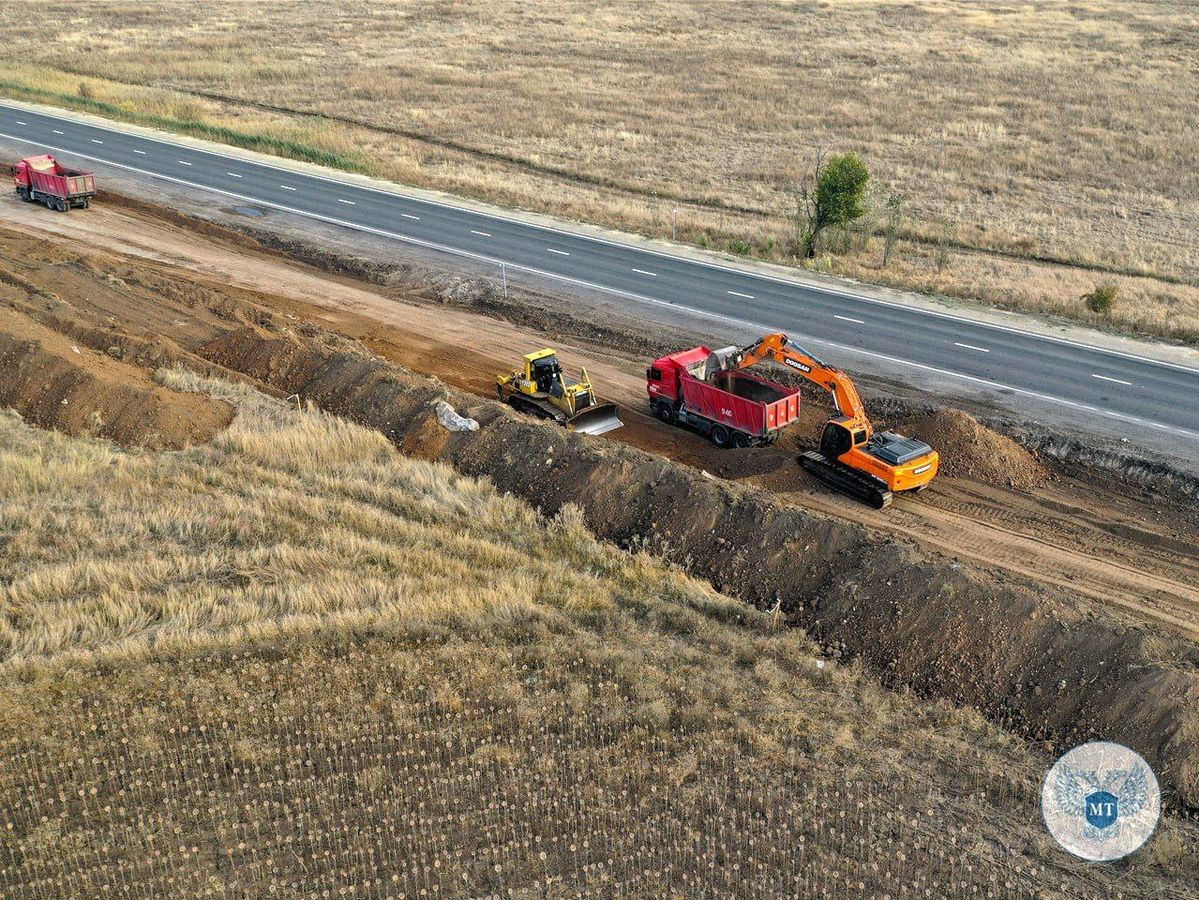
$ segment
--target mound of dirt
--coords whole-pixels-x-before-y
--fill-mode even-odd
[[[945,409],[905,421],[898,430],[928,443],[940,452],[940,473],[948,476],[968,478],[994,484],[1005,484],[1016,489],[1027,490],[1044,484],[1049,478],[1048,472],[1034,456],[1013,440],[991,430],[966,413],[957,410]]]
[[[209,397],[172,391],[155,384],[144,370],[116,361],[85,346],[75,345],[61,335],[10,309],[0,311],[0,406],[12,407],[28,420],[40,426],[75,434],[103,436],[125,447],[177,449],[207,441],[231,422],[234,411],[229,404]]]

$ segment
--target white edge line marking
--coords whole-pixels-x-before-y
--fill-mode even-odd
[[[837,319],[858,324],[866,324],[863,320],[858,319],[834,314],[833,318]]]
[[[418,216],[406,213],[401,213],[402,217],[413,220],[418,220],[421,218]]]
[[[488,237],[492,237],[491,233],[477,230],[471,229],[470,233],[478,235]]]
[[[956,315],[946,312],[881,299],[738,268],[679,254],[672,254],[611,239],[506,216],[499,212],[487,212],[446,202],[440,202],[364,184],[355,184],[354,188],[441,209],[450,209],[475,216],[564,235],[675,261],[681,261],[721,271],[801,289],[897,309],[905,312],[928,315],[969,325],[1003,331],[1032,339],[1056,343],[1192,373],[1198,371],[1196,367],[1152,358],[1014,327]],[[104,131],[201,153],[219,159],[247,162],[266,168],[345,186],[345,179],[277,165],[260,160],[253,156],[236,156],[135,132],[128,132],[38,110],[32,110],[39,117],[67,122],[76,126]],[[15,110],[28,108],[0,101],[0,107]],[[36,144],[27,139],[5,134],[10,138]],[[97,117],[116,126],[124,123]],[[75,152],[61,148],[51,148],[66,153]]]
[[[355,201],[345,199],[341,198],[337,198],[338,202],[349,205],[356,205]]]
[[[1091,377],[1102,380],[1128,386],[1132,386],[1131,382],[1111,377],[1096,374],[1092,374]]]
[[[731,290],[726,291],[727,294],[748,299],[755,299],[754,295],[752,295]]]
[[[990,349],[979,347],[974,345],[958,342],[953,342],[955,346],[980,352],[989,353]]]
[[[497,265],[504,264],[513,269],[613,294],[753,330],[770,332],[782,329],[750,321],[683,306],[670,302],[517,263],[509,263],[494,257],[339,219],[286,206],[280,203],[203,185],[62,148],[50,146],[48,148],[170,182],[208,191],[348,228],[447,253]],[[960,379],[1044,401],[1090,411],[1111,418],[1153,427],[1199,440],[1199,432],[1088,405],[993,381],[895,357],[811,336],[799,335],[802,340],[917,369]],[[0,132],[0,137],[40,146],[40,142]]]
[[[565,256],[569,256],[570,254],[569,252],[556,249],[552,248],[546,248],[548,252],[556,254]]]
[[[632,268],[631,271],[639,273],[645,275],[653,277],[658,277],[657,273],[637,268]]]

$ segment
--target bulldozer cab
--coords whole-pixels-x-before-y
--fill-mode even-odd
[[[538,392],[546,393],[552,396],[561,397],[564,392],[562,380],[562,368],[555,352],[551,350],[543,350],[525,355],[526,371],[526,380],[535,385]]]

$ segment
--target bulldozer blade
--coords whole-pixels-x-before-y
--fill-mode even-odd
[[[624,426],[619,418],[615,404],[609,403],[600,403],[587,408],[575,414],[565,423],[567,428],[574,432],[590,435],[601,435]]]

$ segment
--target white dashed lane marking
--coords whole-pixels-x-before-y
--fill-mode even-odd
[[[741,297],[747,299],[754,299],[754,295],[750,295],[748,294],[730,290],[725,292],[730,295]]]
[[[355,205],[355,201],[353,201],[341,198],[337,198],[338,202],[349,205]]]
[[[1131,382],[1106,376],[1096,374],[1092,374],[1091,377],[1102,380],[1128,386],[1132,386]]]
[[[657,277],[657,273],[637,268],[632,268],[631,270],[637,273],[653,277]]]
[[[64,132],[56,129],[52,129],[53,133],[61,135],[65,133]]]
[[[240,178],[244,177],[240,174],[232,172],[227,172],[226,174],[231,177]]]
[[[546,248],[548,252],[556,254],[565,256],[569,256],[570,252],[558,250],[553,248]]]
[[[419,220],[421,217],[412,214],[402,213],[401,216],[408,219],[415,220]]]
[[[182,160],[178,160],[178,163],[187,166],[192,166],[192,163]]]
[[[103,144],[102,140],[95,139],[91,139],[91,142],[97,144]]]
[[[471,229],[471,233],[473,234],[486,237],[491,237],[491,233]]]
[[[858,324],[866,324],[863,320],[858,319],[834,314],[834,318],[837,319]]]
[[[295,191],[298,189],[295,187],[281,184],[280,187],[287,190],[291,191]]]
[[[985,353],[989,353],[990,349],[979,347],[974,345],[957,342],[954,342],[954,345],[963,348]]]
[[[134,153],[140,155],[147,155],[145,151],[136,149],[132,149]]]

